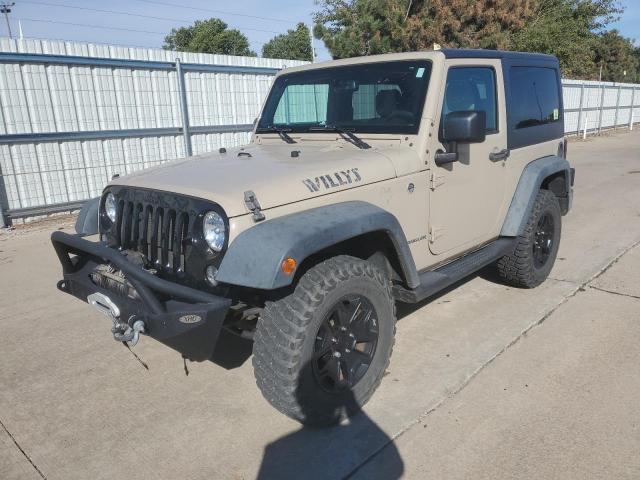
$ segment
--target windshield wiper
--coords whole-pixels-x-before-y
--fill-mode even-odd
[[[274,132],[278,133],[282,140],[289,144],[298,143],[289,136],[287,132],[291,132],[293,130],[289,128],[283,128],[274,126],[273,124],[269,126],[258,129],[258,133],[260,132],[267,131]]]
[[[368,149],[372,147],[354,134],[352,129],[346,129],[332,124],[328,124],[323,126],[315,126],[309,127],[309,131],[332,131],[348,137],[356,146],[362,149]]]

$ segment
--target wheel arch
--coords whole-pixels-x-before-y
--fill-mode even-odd
[[[537,193],[541,189],[548,190],[555,194],[560,204],[562,215],[566,214],[571,207],[572,193],[571,183],[572,177],[570,165],[566,159],[553,155],[540,158],[533,161],[524,168],[515,191],[501,231],[501,236],[515,237],[523,233],[529,216],[533,208]]]
[[[388,211],[367,202],[359,201],[350,201],[302,211],[260,223],[242,232],[230,245],[222,261],[216,278],[220,283],[264,290],[273,290],[291,285],[306,270],[332,256],[347,254],[363,259],[370,259],[386,269],[391,275],[396,274],[411,288],[415,288],[419,283],[416,267],[403,231],[396,217]],[[281,270],[282,261],[288,257],[294,258],[298,265],[295,275],[286,276]]]

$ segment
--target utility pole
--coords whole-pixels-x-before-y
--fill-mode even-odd
[[[311,62],[314,63],[315,61],[316,53],[315,55],[315,50],[314,46],[313,39],[312,27],[310,26],[309,27],[308,26],[310,43],[312,58]]]
[[[12,38],[12,34],[10,24],[9,17],[9,13],[11,13],[11,7],[15,6],[15,1],[10,3],[4,3],[0,4],[0,13],[4,14],[6,20],[9,37]]]
[[[599,82],[603,81],[602,80],[603,61],[600,62],[599,75]]]

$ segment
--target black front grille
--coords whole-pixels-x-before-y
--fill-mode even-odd
[[[212,251],[205,242],[202,233],[202,220],[205,213],[214,210],[226,219],[224,212],[218,205],[210,201],[167,192],[126,187],[112,186],[108,190],[115,195],[118,207],[116,223],[110,223],[101,209],[101,231],[106,237],[107,244],[111,247],[138,253],[145,267],[155,269],[159,276],[196,288],[208,287],[204,281],[206,266],[211,265],[218,267],[223,255]]]
[[[117,245],[125,250],[134,250],[143,254],[151,264],[176,273],[185,272],[185,259],[186,243],[189,237],[190,225],[190,216],[188,212],[131,200],[120,200],[118,206],[118,216],[115,231]]]

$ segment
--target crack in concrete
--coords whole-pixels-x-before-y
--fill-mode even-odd
[[[463,383],[443,397],[440,401],[417,417],[414,421],[410,423],[403,428],[380,447],[373,452],[358,465],[345,475],[344,478],[351,478],[368,463],[388,446],[395,441],[414,426],[422,423],[425,418],[444,404],[447,400],[452,398],[464,389],[470,382],[499,357],[523,338],[533,329],[540,325],[554,313],[559,308],[579,293],[585,291],[587,286],[606,272],[622,258],[627,253],[640,244],[640,239],[620,252],[608,263],[584,282],[580,283],[564,281],[577,286],[574,290],[567,295],[541,317],[526,328],[510,342],[488,360],[475,370]]]
[[[578,285],[578,283],[574,281],[565,279],[562,279],[550,276],[546,278],[549,280],[551,280],[559,282],[572,284],[574,285]]]
[[[46,477],[39,468],[38,468],[30,457],[20,445],[17,441],[13,435],[7,428],[4,423],[0,419],[0,425],[2,428],[11,439],[15,445],[40,476],[42,479],[46,480]]]
[[[589,285],[589,288],[599,291],[607,293],[626,297],[640,300],[640,296],[629,294],[624,293],[606,289],[591,285]]]

